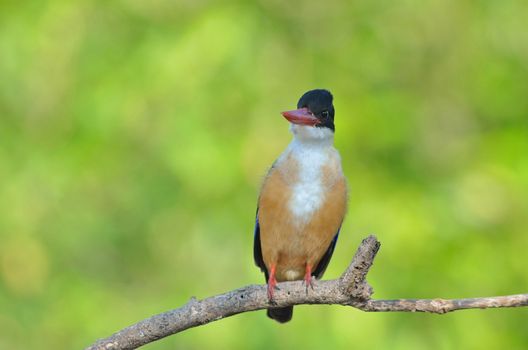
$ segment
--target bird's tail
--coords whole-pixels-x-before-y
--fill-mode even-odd
[[[275,320],[280,323],[285,323],[291,320],[292,319],[293,311],[293,306],[288,306],[288,307],[269,309],[267,309],[267,316]]]

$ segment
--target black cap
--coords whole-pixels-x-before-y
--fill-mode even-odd
[[[315,89],[309,91],[302,95],[297,104],[297,108],[308,108],[313,115],[319,119],[320,123],[315,125],[315,127],[326,127],[335,132],[334,120],[335,110],[333,104],[333,96],[328,90],[322,89]]]

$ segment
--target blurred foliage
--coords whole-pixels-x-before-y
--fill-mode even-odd
[[[369,278],[378,298],[421,297],[465,297],[521,293],[527,291],[528,141],[528,2],[520,0],[492,1],[445,1],[439,0],[290,2],[274,0],[257,2],[169,1],[1,1],[0,8],[0,349],[78,349],[142,318],[184,304],[191,296],[204,297],[263,280],[252,259],[253,219],[259,184],[268,167],[289,141],[288,127],[279,112],[293,107],[303,91],[323,86],[335,93],[337,141],[351,189],[349,213],[326,278],[335,278],[345,269],[362,237],[376,232],[383,245]],[[150,345],[145,349],[320,349],[481,349],[486,348],[527,349],[526,309],[457,312],[443,316],[416,314],[368,314],[344,307],[296,306],[293,322],[281,326],[266,318],[264,312],[248,313],[185,332]]]

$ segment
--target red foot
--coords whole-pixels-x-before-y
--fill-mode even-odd
[[[275,275],[276,270],[276,266],[274,265],[272,265],[268,281],[268,288],[267,293],[268,291],[268,297],[271,302],[273,299],[274,289],[276,288],[277,282]]]
[[[311,287],[313,290],[313,283],[311,267],[309,264],[306,264],[306,270],[304,278],[304,281],[306,285],[306,291],[308,291],[308,287]]]

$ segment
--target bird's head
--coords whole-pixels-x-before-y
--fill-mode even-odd
[[[335,110],[333,104],[333,95],[327,90],[319,89],[309,91],[302,95],[297,104],[297,109],[289,111],[282,112],[282,115],[292,124],[291,129],[295,136],[303,136],[303,138],[321,138],[327,136],[333,135],[335,130],[334,121]]]

